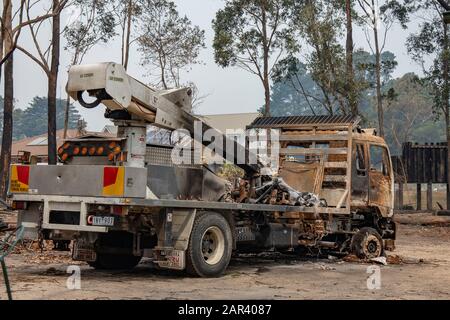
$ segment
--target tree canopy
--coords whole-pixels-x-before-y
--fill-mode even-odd
[[[15,108],[13,115],[14,126],[13,135],[14,140],[30,137],[46,133],[47,131],[47,97],[40,97],[36,96],[25,109]],[[57,121],[57,130],[64,128],[64,117],[66,100],[62,99],[57,99],[57,113],[56,117]],[[70,105],[69,129],[77,128],[79,120],[83,120],[74,105]],[[3,98],[0,96],[0,133],[2,129],[1,125],[3,114]]]
[[[155,75],[157,85],[165,89],[180,86],[180,71],[191,65],[201,62],[199,60],[200,49],[205,48],[205,38],[204,31],[197,26],[194,26],[190,20],[185,16],[180,16],[173,1],[163,0],[141,0],[146,10],[143,10],[138,19],[139,31],[140,36],[138,37],[139,49],[141,53],[143,66],[148,66]]]
[[[408,73],[401,77],[394,79],[392,75],[398,64],[395,56],[392,52],[386,51],[381,54],[382,93],[384,98],[384,111],[386,118],[384,125],[386,139],[391,148],[393,154],[401,153],[401,144],[408,141],[415,141],[420,142],[445,140],[444,122],[437,119],[437,113],[433,109],[434,89],[430,82],[419,78],[415,73]],[[304,115],[328,115],[327,109],[323,105],[324,93],[314,79],[308,65],[296,60],[296,64],[291,62],[288,67],[280,68],[275,74],[271,97],[272,115],[277,116]],[[358,103],[365,127],[377,127],[376,95],[375,94],[376,80],[374,76],[375,60],[374,54],[358,49],[354,54],[354,62],[355,78],[364,88],[359,98]],[[339,113],[339,105],[335,104],[332,108]]]
[[[224,8],[219,10],[213,22],[213,27],[215,35],[213,43],[216,63],[223,67],[239,67],[258,77],[263,84],[265,95],[265,114],[270,116],[270,78],[275,66],[283,54],[297,51],[299,47],[295,37],[291,22],[293,15],[293,10],[298,3],[294,0],[227,0]]]

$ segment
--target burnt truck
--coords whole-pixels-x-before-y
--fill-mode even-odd
[[[354,253],[361,258],[375,258],[394,248],[396,229],[393,219],[394,183],[389,151],[385,141],[372,130],[360,129],[358,117],[345,116],[259,117],[247,129],[277,131],[278,164],[271,174],[265,173],[260,162],[237,161],[237,154],[244,153],[248,159],[252,152],[248,142],[242,146],[191,114],[191,92],[189,88],[160,91],[143,84],[127,74],[121,65],[112,62],[93,65],[74,66],[70,69],[67,90],[71,97],[88,109],[102,104],[106,106],[105,116],[113,121],[118,128],[117,138],[82,137],[66,140],[58,150],[59,165],[13,164],[10,170],[9,202],[11,207],[19,211],[19,224],[24,227],[26,239],[49,239],[57,241],[73,241],[72,254],[74,260],[81,260],[98,269],[126,269],[135,267],[143,257],[149,257],[158,267],[186,271],[191,275],[205,277],[220,276],[226,269],[234,252],[257,252],[273,250],[296,253],[325,250],[342,254]],[[194,141],[207,145],[195,137],[195,121],[202,123],[201,133],[212,129],[221,139],[224,153],[231,144],[233,152],[226,155],[227,160],[240,168],[244,174],[233,185],[217,175],[217,170],[206,164],[173,163],[174,145],[147,144],[147,126],[151,125],[170,130],[182,129],[194,135]]]

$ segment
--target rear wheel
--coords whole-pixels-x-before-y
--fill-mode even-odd
[[[196,217],[190,238],[188,249],[186,253],[186,269],[189,274],[202,277],[213,277],[221,275],[225,270],[230,262],[232,251],[232,233],[228,222],[222,215],[212,212],[205,212]]]
[[[383,242],[381,237],[379,233],[375,229],[368,227],[364,227],[357,232],[353,237],[351,246],[354,253],[361,259],[370,259],[380,257],[383,253]]]

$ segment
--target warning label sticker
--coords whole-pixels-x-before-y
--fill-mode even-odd
[[[29,176],[30,168],[29,166],[25,166],[13,165],[11,168],[10,190],[11,192],[20,193],[28,193],[29,189]]]

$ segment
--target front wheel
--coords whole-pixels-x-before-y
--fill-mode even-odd
[[[201,277],[213,277],[221,275],[226,269],[230,261],[232,252],[232,234],[230,226],[226,219],[220,214],[212,212],[205,212],[197,216],[195,220],[190,238],[189,245],[186,254],[186,269],[189,274]]]
[[[384,253],[383,246],[383,242],[381,237],[379,233],[374,229],[369,227],[365,227],[361,229],[353,236],[351,244],[352,250],[360,259],[370,259],[380,257]]]

